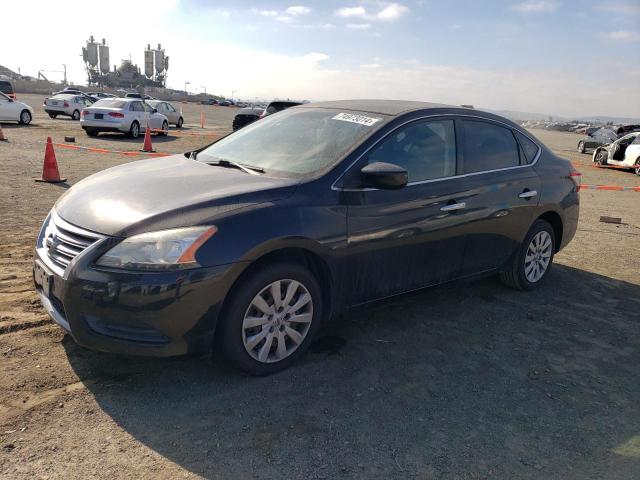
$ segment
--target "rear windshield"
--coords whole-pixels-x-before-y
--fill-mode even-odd
[[[13,88],[11,83],[7,81],[0,81],[0,92],[9,94],[13,94]]]
[[[110,99],[101,99],[96,102],[91,106],[93,107],[112,108],[123,108],[128,102],[122,101],[124,100]]]
[[[255,122],[213,144],[198,154],[197,160],[207,162],[227,160],[293,176],[307,175],[321,170],[337,162],[346,153],[357,145],[387,120],[382,114],[358,114],[324,109],[306,108],[293,108]]]

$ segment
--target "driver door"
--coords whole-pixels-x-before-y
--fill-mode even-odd
[[[417,121],[393,131],[374,147],[348,173],[355,181],[364,165],[376,162],[393,163],[407,170],[409,182],[403,189],[391,190],[370,188],[352,189],[345,188],[344,197],[347,202],[348,250],[348,269],[351,303],[353,305],[448,281],[456,277],[461,271],[466,240],[465,226],[469,214],[464,207],[466,196],[462,179],[455,176],[457,168],[457,153],[454,120],[449,118]]]

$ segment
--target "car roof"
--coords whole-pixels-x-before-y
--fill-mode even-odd
[[[345,100],[318,102],[310,103],[301,105],[294,108],[316,108],[339,109],[365,112],[396,116],[413,111],[440,108],[454,108],[467,111],[470,109],[467,108],[444,104],[415,101],[393,100],[363,99],[361,100]]]
[[[55,94],[54,97],[63,98],[72,98],[78,96],[78,94],[72,93],[58,93],[60,94]]]

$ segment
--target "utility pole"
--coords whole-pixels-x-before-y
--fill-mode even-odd
[[[190,82],[185,81],[185,93],[188,95],[187,85],[190,85]]]
[[[201,86],[201,88],[203,89],[205,96],[207,92],[206,91],[206,86]]]

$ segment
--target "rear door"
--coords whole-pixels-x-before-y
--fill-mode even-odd
[[[466,210],[470,220],[462,273],[468,275],[492,270],[503,266],[524,238],[535,218],[539,201],[540,179],[530,164],[538,158],[540,148],[532,140],[518,133],[522,137],[519,143],[514,131],[505,124],[474,118],[465,118],[458,121],[461,138],[463,187],[469,194],[466,201]]]
[[[347,174],[346,185],[359,175],[360,168],[369,163],[378,162],[395,163],[409,172],[409,184],[400,190],[356,189],[345,188],[343,196],[348,206],[348,269],[351,303],[356,304],[451,280],[461,271],[465,241],[465,228],[469,215],[464,206],[468,194],[461,179],[456,176],[457,152],[454,120],[450,118],[416,121],[393,131],[367,153]]]

